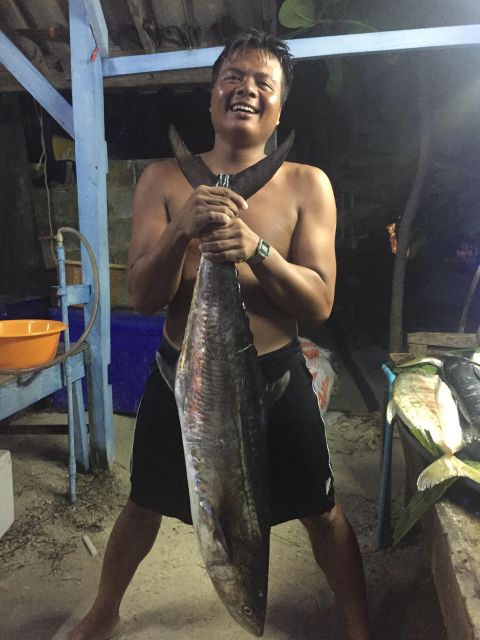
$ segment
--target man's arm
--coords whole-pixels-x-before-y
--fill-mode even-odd
[[[294,316],[299,320],[309,320],[320,323],[325,321],[329,316],[333,307],[336,273],[335,247],[336,209],[332,187],[326,175],[320,170],[310,166],[299,166],[296,180],[299,197],[298,219],[292,239],[289,261],[285,260],[275,249],[271,248],[268,258],[251,267],[268,296],[286,313]]]
[[[178,168],[173,162],[152,163],[144,170],[135,190],[133,206],[132,235],[128,259],[128,287],[133,308],[140,313],[149,314],[154,313],[166,305],[174,298],[180,283],[187,249],[192,239],[198,237],[209,224],[218,227],[227,223],[231,217],[236,216],[240,207],[247,206],[242,198],[228,189],[202,186],[192,191],[181,210],[171,220],[168,213],[168,189],[173,184],[178,184]]]
[[[178,226],[169,223],[163,186],[168,181],[169,167],[155,163],[148,166],[141,175],[134,194],[133,207],[132,232],[128,258],[128,288],[133,309],[141,313],[150,314],[165,306],[172,298],[178,287],[189,240]]]
[[[266,260],[251,266],[252,270],[266,293],[283,312],[300,320],[306,319],[316,322],[323,322],[329,317],[333,304],[336,273],[335,246],[336,210],[332,187],[327,177],[321,170],[305,165],[297,165],[289,186],[298,194],[297,200],[298,218],[291,243],[290,254],[287,261],[273,246]],[[260,237],[239,218],[235,218],[221,228],[214,230],[202,239],[201,249],[206,257],[213,261],[244,261],[253,255]]]

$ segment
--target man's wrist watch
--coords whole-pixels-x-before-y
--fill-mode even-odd
[[[267,258],[269,254],[270,246],[266,241],[260,238],[257,245],[256,249],[253,255],[248,259],[246,261],[247,264],[252,265],[258,264]]]

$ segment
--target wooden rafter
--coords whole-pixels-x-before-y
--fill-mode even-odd
[[[3,32],[0,32],[0,60],[4,65],[17,78],[20,83],[27,88],[32,95],[46,110],[50,112],[53,116],[70,135],[74,138],[74,130],[72,112],[72,107],[58,92],[17,47],[7,38]]]
[[[111,90],[132,87],[162,87],[166,86],[185,87],[210,85],[211,73],[208,68],[202,68],[200,69],[187,69],[176,71],[172,71],[153,73],[148,73],[140,75],[129,75],[104,79],[104,89]],[[49,68],[42,73],[46,79],[58,90],[71,90],[71,81],[62,73]],[[0,92],[13,92],[24,91],[24,89],[9,72],[0,70]]]
[[[261,19],[262,29],[274,35],[278,34],[277,33],[278,27],[278,17],[277,19],[278,10],[277,3],[273,0],[260,0],[261,12]]]
[[[127,0],[127,4],[141,43],[145,53],[155,53],[159,48],[156,36],[154,18],[146,4],[145,0]]]
[[[46,57],[51,56],[52,63],[48,65],[54,69],[59,63],[68,79],[70,72],[70,50],[67,24],[63,13],[57,3],[51,2],[40,3],[34,2],[25,2],[21,3],[17,1],[16,7],[24,18],[26,31],[25,36],[32,40],[38,47],[42,49]],[[8,0],[12,4],[13,0]]]

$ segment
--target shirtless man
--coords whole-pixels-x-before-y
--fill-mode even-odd
[[[261,367],[290,367],[291,381],[275,419],[281,423],[284,412],[289,418],[274,428],[270,452],[272,524],[299,518],[309,534],[314,555],[344,610],[349,640],[373,640],[367,609],[366,591],[360,554],[354,533],[334,497],[333,482],[323,426],[305,366],[298,360],[297,320],[322,323],[328,318],[333,304],[336,267],[334,247],[336,215],[334,198],[328,178],[319,168],[285,162],[270,181],[247,202],[228,188],[200,186],[193,191],[174,160],[149,165],[142,175],[135,193],[132,238],[129,259],[129,287],[134,309],[148,315],[168,305],[161,354],[167,360],[174,360],[181,346],[201,251],[211,261],[235,261]],[[133,455],[131,496],[115,524],[106,550],[98,595],[89,613],[68,636],[69,640],[99,640],[109,637],[118,622],[120,602],[136,570],[156,539],[163,514],[191,522],[179,423],[173,396],[156,370],[149,379],[137,420]],[[264,146],[278,124],[292,76],[291,57],[284,43],[272,37],[257,33],[241,36],[229,44],[214,66],[210,111],[215,134],[214,148],[201,156],[212,173],[236,174],[265,156]],[[287,438],[294,425],[295,455]],[[269,245],[268,255],[258,250],[261,239]]]

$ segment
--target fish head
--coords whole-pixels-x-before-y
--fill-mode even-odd
[[[241,570],[228,563],[221,565],[209,566],[208,571],[217,592],[221,600],[231,616],[236,622],[254,636],[259,637],[263,635],[266,612],[266,597],[267,585],[260,584],[256,581],[241,575]]]
[[[240,604],[238,603],[227,606],[230,614],[237,622],[241,626],[254,636],[259,637],[263,636],[266,608],[257,606],[253,608],[248,601]]]
[[[248,544],[238,545],[222,522],[215,509],[210,504],[202,503],[203,514],[208,513],[208,518],[200,517],[196,530],[207,571],[220,599],[234,620],[253,635],[260,637],[263,633],[267,602],[268,572],[268,552],[258,553],[257,549],[250,548]]]

